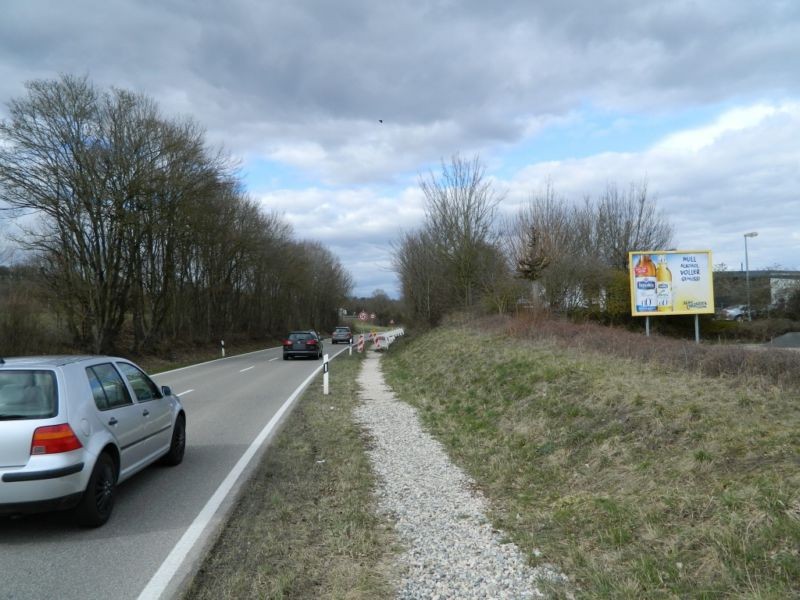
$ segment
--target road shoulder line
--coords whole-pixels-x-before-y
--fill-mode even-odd
[[[239,478],[263,444],[280,422],[284,415],[316,376],[323,370],[320,364],[300,385],[289,397],[253,441],[235,465],[167,556],[159,568],[138,596],[138,600],[151,600],[162,597],[183,565],[186,558],[206,530]]]

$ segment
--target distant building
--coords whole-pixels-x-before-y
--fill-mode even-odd
[[[778,308],[783,306],[791,294],[800,288],[800,271],[780,270],[750,270],[749,274],[750,290],[750,303],[755,308]],[[715,305],[717,310],[730,306],[747,304],[747,273],[743,271],[714,271],[714,283]]]

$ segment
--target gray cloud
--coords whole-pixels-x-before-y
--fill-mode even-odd
[[[518,123],[544,116],[562,114],[586,104],[642,110],[663,110],[681,103],[715,103],[737,95],[776,92],[790,94],[798,92],[798,72],[791,57],[800,56],[800,4],[777,1],[761,3],[693,2],[508,2],[500,6],[478,2],[377,3],[364,0],[289,3],[255,0],[224,2],[171,0],[133,3],[121,0],[88,1],[6,0],[0,31],[0,62],[6,65],[0,91],[4,98],[20,93],[20,81],[65,72],[89,73],[97,82],[135,88],[155,96],[167,111],[191,114],[208,127],[213,139],[228,142],[237,154],[293,145],[315,138],[326,158],[324,176],[348,178],[349,145],[364,141],[358,130],[380,118],[396,128],[373,149],[388,156],[409,154],[409,164],[488,144],[520,140],[524,130]],[[370,178],[370,171],[361,169],[349,179]]]
[[[190,115],[207,128],[211,142],[223,145],[246,162],[264,159],[294,167],[309,178],[337,189],[327,208],[319,205],[319,189],[297,192],[252,190],[268,207],[284,212],[302,237],[316,236],[363,270],[373,263],[377,274],[361,286],[391,287],[384,240],[399,228],[411,228],[420,220],[420,200],[409,189],[390,196],[362,187],[383,181],[409,187],[413,174],[458,151],[466,154],[481,151],[490,163],[497,148],[507,148],[535,134],[542,125],[594,107],[622,115],[661,114],[700,107],[782,101],[800,94],[800,3],[782,0],[760,2],[589,0],[575,2],[512,0],[500,3],[444,0],[410,3],[361,0],[278,2],[274,0],[139,0],[3,0],[0,27],[0,105],[23,93],[23,81],[68,73],[87,74],[99,85],[134,89],[154,97],[167,115]],[[712,239],[726,262],[735,263],[743,224],[756,223],[765,231],[754,244],[754,259],[796,265],[800,233],[790,224],[798,221],[798,126],[794,116],[778,113],[753,129],[732,131],[700,151],[601,154],[587,159],[537,164],[509,180],[509,207],[529,194],[549,174],[564,188],[595,193],[608,179],[622,183],[646,176],[663,204],[674,208],[681,243],[701,244]],[[360,227],[363,239],[342,244],[330,223]],[[302,208],[310,197],[316,210]]]
[[[609,182],[623,186],[646,179],[651,196],[665,212],[675,228],[675,243],[685,249],[712,249],[716,263],[724,263],[737,270],[743,259],[743,233],[758,230],[760,236],[750,244],[751,268],[764,268],[779,265],[783,268],[800,268],[800,145],[800,103],[774,107],[760,106],[729,112],[709,127],[680,133],[675,139],[667,139],[640,153],[606,153],[582,159],[541,163],[524,170],[509,184],[509,209],[524,204],[532,192],[541,190],[548,180],[568,199],[579,201],[585,194],[596,198]]]

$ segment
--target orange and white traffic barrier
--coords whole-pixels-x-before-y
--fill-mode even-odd
[[[359,353],[363,352],[365,343],[364,336],[363,334],[359,335],[357,350]]]

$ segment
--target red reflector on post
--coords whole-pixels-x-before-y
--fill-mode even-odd
[[[37,455],[58,453],[71,451],[81,448],[82,444],[68,424],[61,424],[59,425],[39,427],[34,432],[31,447],[31,455]]]

